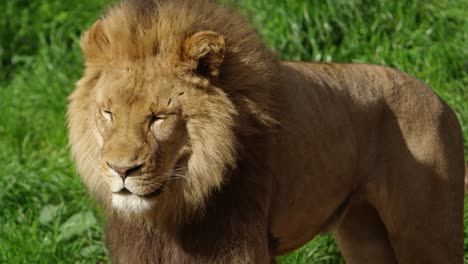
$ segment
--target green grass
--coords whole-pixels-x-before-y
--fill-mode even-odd
[[[67,147],[65,121],[66,96],[70,93],[82,70],[82,59],[78,44],[80,32],[95,20],[109,1],[10,0],[0,1],[0,123],[0,263],[84,263],[107,262],[102,241],[103,218],[97,206],[88,198],[70,161]],[[288,1],[278,0],[243,0],[236,3],[238,8],[249,15],[269,45],[285,59],[315,61],[350,62],[363,62],[389,65],[408,72],[430,84],[439,95],[455,109],[463,128],[465,143],[465,157],[468,153],[468,100],[467,83],[468,55],[466,45],[468,38],[467,2],[463,0],[414,1],[318,0]],[[344,263],[331,236],[320,236],[305,247],[281,259],[279,263]],[[468,262],[468,214],[465,213],[465,254]]]

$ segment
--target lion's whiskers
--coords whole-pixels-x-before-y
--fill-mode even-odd
[[[146,181],[144,182],[145,186],[156,189],[157,188],[159,188],[163,190],[164,191],[169,192],[168,189],[168,187],[164,184],[156,182],[148,181]]]
[[[169,180],[171,180],[182,179],[187,181],[191,181],[191,177],[190,179],[187,175],[173,172],[172,173],[168,175],[166,175],[170,177]]]

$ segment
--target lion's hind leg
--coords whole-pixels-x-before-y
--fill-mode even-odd
[[[439,264],[437,263],[457,264],[462,262],[463,254],[463,199],[462,194],[463,184],[461,180],[458,188],[447,179],[447,174],[442,175],[428,167],[424,169],[413,166],[413,168],[418,168],[420,172],[405,173],[405,169],[409,166],[400,166],[400,176],[393,175],[393,179],[398,178],[405,186],[389,183],[392,187],[376,196],[372,196],[379,214],[388,232],[388,236],[399,264],[426,263]],[[413,181],[404,181],[410,177],[414,178]],[[410,175],[405,177],[401,175]]]
[[[398,263],[396,259],[388,238],[386,229],[379,217],[376,210],[366,203],[362,202],[351,202],[345,212],[343,216],[334,230],[334,236],[347,263],[352,264],[378,263],[387,264],[394,264]]]
[[[425,116],[414,121],[420,129],[414,129],[412,124],[401,122],[388,123],[380,143],[381,150],[378,154],[374,165],[367,176],[368,181],[362,186],[367,199],[377,211],[388,232],[389,239],[399,264],[427,263],[436,264],[457,264],[463,262],[463,197],[464,179],[463,146],[460,129],[457,123],[455,115],[450,111],[442,111],[435,117]]]

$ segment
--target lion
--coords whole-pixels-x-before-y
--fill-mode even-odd
[[[280,61],[266,46],[244,17],[231,9],[208,0],[125,0],[113,7],[82,36],[81,45],[85,58],[85,72],[70,97],[68,112],[69,144],[77,169],[89,191],[102,205],[108,218],[105,237],[110,257],[114,263],[275,263],[275,257],[299,248],[320,233],[332,232],[347,263],[461,263],[463,256],[464,161],[461,128],[453,111],[426,84],[403,72],[382,66],[359,64],[335,64]]]

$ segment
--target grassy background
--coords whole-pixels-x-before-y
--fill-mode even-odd
[[[67,96],[79,78],[82,68],[82,59],[78,44],[80,32],[87,27],[97,18],[109,0],[83,0],[9,0],[0,2],[0,114],[0,263],[86,263],[107,262],[104,246],[101,240],[103,220],[98,208],[87,196],[73,168],[66,145],[66,133],[64,117]],[[313,61],[378,63],[392,66],[408,72],[430,84],[439,95],[454,108],[463,127],[465,142],[465,157],[468,153],[468,100],[467,83],[468,55],[466,45],[468,38],[467,2],[463,0],[405,0],[397,1],[375,0],[312,0],[294,1],[272,0],[240,0],[234,4],[249,16],[270,46],[278,51],[284,59]],[[280,263],[344,263],[331,236],[321,236],[300,250],[281,258]],[[468,215],[465,209],[465,263],[468,263]]]

